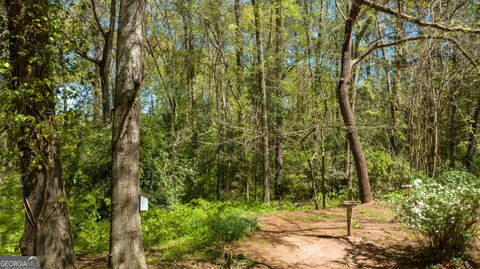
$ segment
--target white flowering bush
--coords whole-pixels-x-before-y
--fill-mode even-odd
[[[436,179],[415,179],[413,185],[410,196],[406,198],[402,206],[401,219],[414,231],[421,243],[423,243],[427,251],[433,262],[446,262],[455,257],[463,257],[467,249],[474,239],[478,229],[478,225],[480,218],[480,180],[467,172],[454,171],[450,171],[445,173],[440,177]]]

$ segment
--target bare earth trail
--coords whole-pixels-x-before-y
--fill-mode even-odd
[[[425,263],[417,259],[418,248],[413,236],[395,221],[393,211],[378,203],[356,206],[353,211],[353,236],[346,237],[346,209],[338,208],[317,211],[289,212],[284,212],[261,216],[257,218],[261,226],[259,230],[246,238],[225,248],[226,258],[222,257],[214,263],[198,261],[172,262],[167,262],[151,264],[148,268],[211,269],[318,269],[369,268],[403,268],[408,269],[425,268]],[[106,257],[100,257],[96,260],[86,259],[80,261],[81,268],[106,268]],[[471,253],[473,257],[480,257],[480,237],[477,241],[477,248]],[[480,268],[478,260],[476,265],[468,268]],[[152,257],[156,254],[150,253],[146,255]]]
[[[354,208],[353,236],[346,237],[346,217],[345,209],[339,208],[321,211],[291,212],[280,213],[259,217],[262,228],[247,239],[231,246],[231,251],[237,256],[244,257],[254,264],[248,268],[282,268],[289,269],[330,268],[423,268],[421,261],[417,261],[413,258],[416,251],[412,236],[403,230],[394,220],[392,212],[379,204],[360,205]]]

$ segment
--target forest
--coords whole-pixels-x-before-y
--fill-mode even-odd
[[[0,256],[38,256],[42,268],[456,268],[480,268],[480,152],[478,143],[480,118],[480,0],[4,0],[0,2],[0,214]],[[345,204],[353,203],[353,237],[345,234]],[[292,253],[315,250],[315,254],[296,261]],[[140,210],[140,196],[148,200],[148,210]],[[331,261],[339,253],[339,264]]]

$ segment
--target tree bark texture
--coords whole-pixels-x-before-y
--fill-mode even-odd
[[[39,256],[42,268],[76,268],[67,210],[65,189],[61,177],[61,170],[59,148],[59,143],[56,138],[55,113],[55,91],[51,81],[53,73],[52,67],[56,60],[51,49],[54,41],[50,38],[52,29],[42,19],[47,16],[50,6],[48,0],[6,0],[10,49],[10,63],[12,67],[10,84],[11,90],[16,93],[11,105],[12,111],[17,117],[21,115],[30,120],[18,123],[10,131],[11,138],[16,140],[20,153],[19,164],[23,190],[23,197],[26,214],[24,233],[20,241],[20,247],[22,255],[33,256]],[[41,61],[36,61],[34,57],[41,57]]]
[[[360,4],[354,1],[349,1],[349,14],[345,23],[344,40],[342,48],[342,55],[340,80],[337,87],[337,95],[350,147],[355,164],[358,180],[361,203],[367,203],[372,201],[373,197],[370,186],[367,167],[365,157],[360,142],[352,109],[349,100],[349,85],[352,79],[352,69],[353,65],[352,56],[352,34],[354,29],[354,25],[360,10]]]
[[[144,19],[146,0],[121,0],[120,5],[117,50],[116,90],[114,96],[114,107],[112,137],[112,209],[109,264],[109,268],[147,268],[141,236],[141,229],[139,207],[139,144],[140,110],[140,94],[143,72],[143,51]]]
[[[261,19],[259,9],[258,1],[252,0],[253,10],[254,8],[254,14],[255,32],[256,42],[258,77],[260,87],[261,111],[261,128],[262,132],[261,136],[262,142],[263,174],[263,182],[264,186],[263,197],[263,203],[270,203],[270,189],[269,152],[268,129],[267,93],[266,89],[265,72],[265,68],[264,59],[262,38],[261,29]]]

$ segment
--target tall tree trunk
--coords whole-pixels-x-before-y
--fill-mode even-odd
[[[315,80],[314,84],[317,92],[317,99],[323,99],[324,114],[321,122],[325,125],[327,119],[328,109],[328,104],[326,95],[323,93],[322,95],[322,66],[321,51],[323,47],[323,43],[324,39],[323,33],[324,25],[323,26],[324,11],[325,9],[323,0],[320,0],[320,12],[318,23],[318,32],[317,41],[315,45],[315,77],[314,75]],[[322,208],[325,209],[326,207],[326,156],[325,133],[325,128],[321,126],[320,133],[320,144],[321,164],[321,181],[322,203]]]
[[[243,94],[244,83],[243,64],[243,36],[242,15],[241,0],[235,0],[235,6],[234,4],[235,14],[235,21],[236,25],[235,40],[236,44],[235,48],[236,52],[236,78],[237,96],[241,101]],[[241,171],[248,171],[247,158],[247,147],[245,143],[242,143],[239,148],[240,154]],[[238,126],[240,126],[242,130],[245,126],[245,114],[243,106],[239,106],[237,110],[238,114],[237,113]],[[247,176],[245,172],[241,173],[244,178],[244,186],[245,198],[248,202],[249,198],[249,176]],[[239,137],[241,137],[243,131],[240,131]]]
[[[143,47],[145,0],[121,0],[120,5],[120,12],[117,45],[117,66],[116,89],[114,97],[114,108],[112,135],[112,209],[109,264],[110,268],[147,268],[141,236],[141,230],[139,208],[139,148],[140,114],[140,95],[143,72]]]
[[[15,127],[9,130],[11,138],[15,140],[20,153],[19,162],[23,191],[23,197],[26,214],[24,233],[20,242],[21,255],[34,256],[39,256],[42,268],[76,268],[67,210],[65,189],[61,178],[60,149],[59,143],[55,136],[56,129],[55,122],[55,91],[51,82],[56,58],[51,49],[53,45],[49,34],[54,30],[42,19],[48,15],[51,7],[48,0],[6,0],[8,23],[11,72],[10,83],[11,90],[15,92],[11,101],[12,112],[17,116],[22,115],[29,118],[29,122],[15,122]],[[39,57],[43,59],[39,61],[33,59]]]
[[[352,79],[352,35],[355,23],[360,10],[360,4],[355,1],[348,1],[349,9],[348,19],[345,21],[344,42],[342,48],[342,55],[340,80],[336,91],[350,147],[355,164],[358,180],[360,195],[361,203],[367,203],[373,201],[373,196],[371,191],[365,157],[361,146],[352,109],[350,105],[349,96],[349,85]]]
[[[282,200],[284,193],[284,184],[282,176],[283,164],[283,106],[282,102],[283,96],[282,86],[283,70],[283,38],[282,19],[283,21],[282,12],[282,0],[275,0],[275,24],[274,51],[275,63],[274,74],[275,100],[276,98],[275,107],[275,173],[274,182],[275,186],[274,191],[275,200]]]
[[[270,190],[269,179],[270,175],[269,166],[269,151],[268,130],[267,101],[267,97],[265,77],[265,70],[263,48],[261,29],[261,21],[258,2],[256,0],[252,0],[252,3],[254,11],[254,16],[255,30],[256,42],[258,77],[260,87],[261,111],[261,116],[262,136],[261,134],[262,142],[263,172],[263,182],[264,186],[263,195],[263,203],[270,203]]]
[[[183,0],[181,8],[184,34],[184,48],[186,51],[184,64],[185,66],[186,84],[188,90],[189,102],[189,111],[188,118],[191,130],[192,157],[195,159],[198,142],[197,119],[196,110],[197,112],[197,104],[196,95],[194,90],[195,68],[194,64],[195,59],[194,50],[194,39],[192,25],[192,7],[193,3],[192,0]]]
[[[400,83],[402,76],[401,70],[402,72],[401,64],[404,59],[403,44],[400,44],[395,47],[395,51],[393,65],[393,73],[391,85],[390,104],[390,115],[392,127],[389,138],[390,144],[391,152],[394,156],[400,154],[396,137],[397,133],[397,129],[398,121],[397,117],[398,111],[398,93],[400,89]],[[400,40],[404,34],[404,30],[403,21],[396,17],[395,26],[395,40]],[[397,8],[399,12],[403,12],[403,1],[397,1]],[[384,49],[384,58],[386,55]]]

